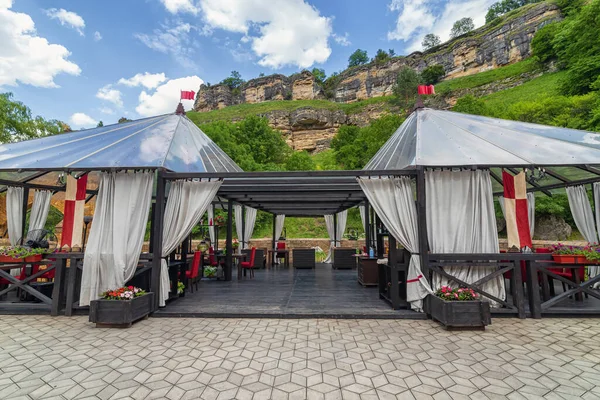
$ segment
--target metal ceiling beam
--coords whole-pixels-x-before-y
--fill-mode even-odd
[[[305,178],[312,177],[316,178],[339,177],[376,176],[412,176],[416,175],[416,171],[410,170],[351,170],[349,171],[341,170],[335,171],[283,171],[243,172],[217,172],[189,173],[164,172],[165,178],[170,180],[177,179],[210,178],[221,178],[225,179],[232,178],[243,178],[247,179],[256,178]]]
[[[550,190],[563,188],[572,186],[583,185],[600,182],[600,175],[599,177],[584,179],[585,180],[572,181],[567,184],[562,182],[557,184],[547,185],[535,188],[528,188],[527,191],[528,192],[544,191],[545,192]],[[493,195],[502,195],[502,192],[497,192]]]
[[[565,183],[569,183],[572,181],[550,169],[548,169],[546,168],[545,170],[547,174]]]
[[[530,184],[535,188],[536,188],[541,191],[545,194],[550,197],[552,197],[552,195],[550,191],[544,189],[538,184],[534,182],[526,182]],[[512,168],[507,168],[509,171],[515,175],[516,175],[519,173],[516,169]]]

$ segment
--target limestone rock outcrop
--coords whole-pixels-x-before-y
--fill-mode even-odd
[[[523,60],[531,55],[531,42],[536,31],[545,24],[562,18],[559,8],[552,2],[541,2],[524,7],[496,23],[486,25],[464,36],[448,42],[426,52],[415,52],[405,57],[395,57],[384,63],[372,62],[368,64],[347,69],[340,74],[330,96],[331,100],[344,103],[376,97],[390,95],[399,70],[405,66],[421,71],[431,65],[442,65],[446,72],[445,80],[475,74]],[[194,107],[194,111],[208,111],[243,103],[256,103],[273,100],[301,100],[324,99],[325,95],[323,89],[308,70],[288,77],[278,74],[253,79],[243,84],[240,88],[232,89],[222,84],[200,87]]]

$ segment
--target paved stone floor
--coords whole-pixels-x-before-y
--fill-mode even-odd
[[[404,320],[264,319],[145,319],[126,330],[97,329],[82,317],[0,316],[0,399],[72,399],[76,398],[107,399],[383,399],[600,399],[600,323],[593,319],[555,319],[533,320],[497,319],[485,332],[447,332],[431,321]]]

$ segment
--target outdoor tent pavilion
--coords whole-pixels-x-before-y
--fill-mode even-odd
[[[161,248],[167,187],[167,182],[182,180],[222,180],[217,196],[230,200],[228,210],[231,216],[232,201],[276,214],[307,216],[333,214],[364,202],[366,196],[373,204],[386,197],[379,192],[364,194],[365,181],[375,181],[390,177],[402,177],[416,187],[417,206],[415,211],[417,239],[413,253],[427,271],[429,253],[417,249],[429,247],[427,223],[433,202],[426,198],[427,170],[435,168],[469,171],[488,171],[496,190],[500,190],[499,168],[506,168],[510,170],[544,168],[545,174],[533,172],[528,190],[547,193],[559,188],[600,182],[600,170],[594,166],[600,164],[600,141],[594,133],[501,120],[428,109],[417,109],[405,122],[362,171],[264,172],[243,172],[184,115],[173,114],[25,142],[0,146],[0,171],[3,175],[0,184],[31,189],[64,190],[64,187],[43,183],[49,174],[57,175],[60,171],[76,174],[91,171],[150,170],[156,172],[155,210],[153,214],[153,249]],[[152,289],[159,288],[161,259],[156,256],[153,260]],[[426,275],[413,270],[413,278],[427,287]],[[383,209],[376,208],[385,225],[394,223]],[[89,195],[97,193],[96,188],[88,187]],[[434,205],[443,208],[444,204],[438,202]]]

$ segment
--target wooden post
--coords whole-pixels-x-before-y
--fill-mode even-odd
[[[23,206],[21,220],[22,220],[21,241],[21,245],[25,245],[25,232],[27,231],[26,222],[27,210],[29,193],[29,189],[28,187],[24,187],[23,192]]]
[[[337,239],[338,241],[337,234],[337,213],[335,213],[333,214],[334,226],[334,235],[333,239],[334,243],[334,248],[337,247]]]
[[[215,255],[218,250],[218,239],[219,241],[218,232],[218,228],[216,224],[215,223],[214,219],[216,215],[215,211],[216,211],[215,205],[213,203],[211,206],[213,210],[213,229],[215,237],[215,242],[211,244],[214,250],[215,253]]]
[[[163,230],[165,203],[165,190],[166,182],[162,175],[163,171],[158,169],[157,174],[157,186],[155,207],[152,224],[152,248],[153,246],[152,260],[151,283],[150,288],[153,293],[154,291],[154,304],[153,311],[157,310],[159,306],[160,288],[162,242],[163,242]]]
[[[417,208],[418,224],[419,246],[420,257],[422,273],[431,284],[431,279],[428,264],[429,259],[428,254],[427,222],[426,207],[426,196],[425,175],[425,171],[424,167],[420,166],[417,169],[417,179],[416,183],[417,193]]]
[[[246,248],[245,245],[246,238],[245,237],[245,225],[246,207],[244,206],[242,206],[242,219],[241,224],[242,222],[242,226],[241,233],[242,231],[242,236],[240,240],[240,254],[242,249]]]
[[[273,213],[273,225],[272,240],[272,244],[271,249],[273,250],[271,259],[270,260],[271,265],[272,267],[275,263],[275,259],[276,255],[274,251],[276,244],[276,242],[278,238],[276,238],[276,227],[277,215]]]
[[[226,249],[225,274],[225,280],[229,282],[232,278],[232,250],[233,252],[232,243],[232,238],[233,234],[232,230],[233,220],[233,204],[232,200],[228,200],[227,213],[227,226]]]
[[[153,248],[154,242],[153,244],[154,232],[154,218],[156,205],[153,201],[151,205],[150,216],[150,227],[149,248],[149,253],[153,253]]]
[[[365,245],[367,253],[368,253],[371,246],[372,241],[371,234],[371,226],[370,209],[370,205],[368,201],[369,200],[365,200],[364,206],[365,208],[364,215],[365,213]],[[380,255],[379,252],[379,248],[377,254]]]

